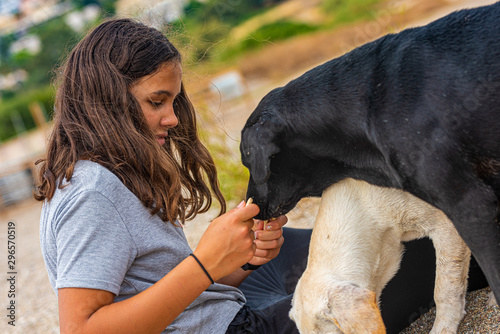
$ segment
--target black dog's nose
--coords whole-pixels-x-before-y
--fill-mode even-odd
[[[254,218],[262,220],[266,220],[270,218],[269,205],[269,200],[267,190],[267,184],[261,185],[256,185],[254,182],[250,181],[248,187],[246,197],[247,199],[252,198],[254,204],[258,206],[260,210],[258,215]]]

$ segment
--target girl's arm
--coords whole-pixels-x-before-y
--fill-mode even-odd
[[[160,333],[193,301],[211,284],[209,279],[195,259],[189,256],[159,281],[144,291],[126,300],[114,303],[114,295],[110,292],[101,290],[78,288],[62,288],[58,290],[59,313],[61,333],[105,333],[109,334],[118,333]],[[258,212],[258,206],[250,205],[232,210],[213,221],[204,233],[194,253],[214,280],[219,280],[252,259],[256,247],[254,243],[253,236],[250,232],[254,224],[252,219]]]

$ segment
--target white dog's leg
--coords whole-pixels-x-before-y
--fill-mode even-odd
[[[386,331],[379,308],[378,307],[375,293],[369,290],[365,289],[349,284],[339,284],[331,287],[329,291],[328,300],[328,308],[324,309],[321,315],[327,320],[335,323],[344,334],[385,334]]]
[[[436,319],[432,329],[431,334],[449,334],[456,333],[461,320],[465,314],[465,297],[467,289],[467,279],[471,253],[470,251],[449,220],[443,218],[442,222],[437,222],[435,230],[431,232],[430,236],[433,241],[436,252],[436,280],[435,284],[434,297],[436,304]]]

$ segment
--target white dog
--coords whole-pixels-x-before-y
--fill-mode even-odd
[[[374,186],[362,181],[347,179],[329,187],[323,194],[316,222],[312,234],[307,268],[298,282],[294,295],[290,315],[301,333],[333,333],[360,334],[386,333],[378,305],[379,298],[384,287],[399,269],[403,251],[402,242],[429,236],[432,240],[436,251],[437,264],[434,297],[436,305],[436,318],[431,334],[456,333],[459,324],[464,315],[465,298],[470,257],[470,251],[444,213],[436,208],[406,192],[399,190]]]

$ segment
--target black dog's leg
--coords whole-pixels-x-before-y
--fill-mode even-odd
[[[497,301],[500,301],[500,226],[496,220],[498,208],[497,199],[492,190],[477,182],[476,184],[469,184],[467,191],[459,201],[454,202],[442,203],[441,208],[446,212],[461,236],[471,250],[472,253],[481,267],[495,295]]]

